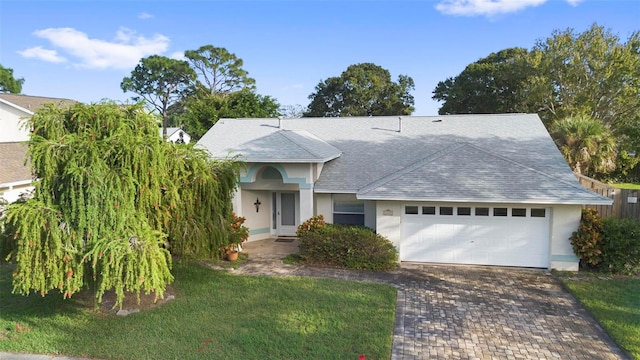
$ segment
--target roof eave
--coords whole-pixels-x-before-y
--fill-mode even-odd
[[[3,183],[0,183],[0,188],[8,188],[17,186],[21,186],[31,184],[34,182],[34,179],[26,179],[24,180],[16,180]]]
[[[320,159],[259,159],[245,158],[241,158],[244,162],[251,163],[291,163],[289,164],[296,163],[323,163],[327,161]]]
[[[5,104],[16,109],[26,113],[30,116],[33,116],[35,113],[32,111],[22,107],[4,99],[0,98],[0,102]]]
[[[239,158],[241,160],[248,163],[326,163],[339,157],[342,154],[333,155],[328,157],[322,158],[304,158],[300,159],[276,158],[249,158],[245,157],[240,154],[236,154]],[[219,159],[224,159],[229,158],[229,153],[222,157],[222,154],[217,154],[212,157]]]
[[[322,189],[314,188],[314,193],[325,194],[357,194],[358,190],[356,189],[349,190],[347,189],[334,190],[330,189]]]
[[[404,201],[419,202],[450,202],[473,203],[508,203],[531,204],[565,205],[613,205],[613,200],[607,198],[587,200],[588,199],[560,199],[528,198],[524,199],[510,198],[486,198],[482,199],[474,198],[428,198],[395,196],[387,195],[364,195],[356,194],[357,199],[364,200]]]

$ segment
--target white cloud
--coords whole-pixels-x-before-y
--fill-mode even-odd
[[[538,6],[549,0],[442,0],[436,5],[436,9],[442,13],[448,15],[473,16],[491,16],[516,12],[526,8]],[[581,0],[565,0],[574,6]]]
[[[49,62],[57,63],[61,63],[66,61],[66,59],[58,54],[55,50],[45,49],[40,46],[29,48],[22,51],[18,51],[19,54],[26,58],[33,58],[38,59]]]
[[[49,40],[52,45],[77,60],[76,65],[81,67],[92,68],[121,68],[125,69],[134,67],[140,59],[150,55],[162,53],[168,49],[169,40],[166,36],[157,34],[149,38],[137,35],[134,31],[124,28],[118,30],[114,39],[110,41],[90,38],[84,33],[72,28],[49,28],[35,31],[33,35]]]
[[[138,15],[138,18],[143,20],[150,19],[154,17],[153,15],[145,12],[143,12]]]
[[[186,60],[188,59],[184,56],[184,52],[177,51],[172,53],[169,56],[170,58],[178,60]]]
[[[570,5],[575,7],[576,6],[584,0],[566,0]]]

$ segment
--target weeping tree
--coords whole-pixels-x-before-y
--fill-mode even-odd
[[[25,295],[37,291],[43,296],[53,290],[60,291],[66,299],[85,287],[92,287],[99,303],[105,291],[114,290],[117,296],[117,305],[121,305],[126,292],[133,292],[139,298],[141,291],[162,298],[167,285],[174,280],[170,271],[172,254],[184,256],[210,256],[227,243],[231,212],[231,196],[235,189],[240,163],[232,160],[211,161],[205,152],[186,145],[176,145],[163,141],[158,135],[157,122],[139,105],[123,106],[111,103],[89,105],[79,104],[67,109],[49,106],[37,112],[30,121],[32,132],[29,142],[30,163],[36,182],[34,195],[31,199],[7,206],[2,248],[17,265],[13,275],[14,292]]]

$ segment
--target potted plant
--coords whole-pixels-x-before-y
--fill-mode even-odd
[[[249,235],[249,229],[243,225],[247,218],[238,216],[234,213],[232,213],[229,231],[228,244],[223,247],[223,250],[226,256],[228,261],[233,261],[237,260],[239,252],[242,250],[242,244],[248,239]]]

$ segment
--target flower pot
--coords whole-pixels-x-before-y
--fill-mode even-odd
[[[228,261],[236,261],[238,259],[238,255],[239,253],[235,251],[229,251],[231,252],[227,252],[226,256]]]

